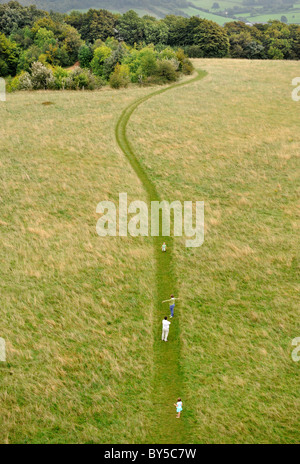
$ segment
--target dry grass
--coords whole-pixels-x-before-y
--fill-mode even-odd
[[[150,394],[154,375],[153,335],[157,331],[153,321],[155,280],[152,241],[147,239],[100,239],[96,234],[97,202],[107,199],[117,200],[119,192],[128,192],[130,199],[146,199],[141,184],[116,146],[114,135],[115,124],[123,109],[133,101],[153,90],[132,88],[125,91],[77,92],[43,92],[9,95],[7,103],[0,106],[1,129],[0,184],[1,336],[7,340],[8,363],[0,367],[0,443],[144,443],[152,426]],[[177,275],[182,303],[177,310],[181,328],[181,366],[185,381],[184,416],[192,424],[190,442],[230,442],[293,443],[299,441],[299,366],[291,360],[291,340],[299,334],[299,259],[297,237],[299,230],[299,105],[291,100],[291,80],[300,73],[296,62],[253,62],[233,60],[196,60],[197,67],[209,71],[206,78],[187,87],[172,90],[143,104],[133,115],[128,132],[138,155],[163,198],[173,200],[204,200],[206,207],[206,241],[200,249],[185,249],[183,240],[175,239]]]
[[[205,200],[206,239],[202,248],[193,250],[184,248],[184,242],[178,238],[176,248],[177,274],[183,306],[181,311],[182,359],[187,391],[185,407],[194,424],[194,432],[189,441],[226,443],[230,442],[293,443],[299,441],[299,366],[291,360],[291,340],[299,334],[299,154],[300,144],[299,125],[300,105],[291,100],[291,80],[299,74],[298,63],[226,60],[196,60],[196,66],[209,72],[206,78],[179,91],[171,91],[142,105],[132,117],[129,135],[134,141],[134,148],[163,198],[167,200]]]
[[[154,285],[153,252],[150,240],[112,238],[102,239],[96,235],[96,207],[99,201],[118,198],[119,192],[128,192],[129,199],[144,199],[144,193],[129,165],[115,143],[114,126],[123,107],[148,90],[133,89],[125,92],[64,93],[54,92],[20,93],[8,96],[8,102],[0,106],[1,130],[1,179],[0,202],[1,267],[0,271],[1,301],[1,335],[7,342],[7,364],[0,366],[0,443],[88,443],[131,443],[144,441],[149,427],[149,418],[145,413],[151,400],[145,394],[151,387],[153,372],[152,290]],[[42,105],[47,100],[55,104]]]

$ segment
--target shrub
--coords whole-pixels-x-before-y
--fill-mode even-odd
[[[32,90],[32,83],[30,74],[27,72],[20,72],[22,73],[18,75],[13,78],[8,80],[7,89],[8,92],[13,92],[19,90]]]
[[[103,74],[103,65],[106,59],[112,54],[112,50],[108,47],[106,45],[102,45],[102,46],[97,48],[94,52],[94,56],[91,62],[91,67],[93,71],[94,74],[98,76],[102,76]]]
[[[58,66],[54,69],[53,73],[55,81],[55,89],[59,90],[64,88],[65,86],[65,79],[68,77],[69,73],[68,71],[59,66]]]
[[[284,55],[282,51],[277,48],[273,46],[271,46],[268,51],[268,57],[271,59],[276,60],[280,60],[284,59]]]
[[[118,63],[122,64],[124,58],[128,52],[126,48],[123,44],[119,44],[118,46],[112,53],[104,62],[103,69],[103,78],[107,80],[108,80],[110,76],[113,72],[115,68]]]
[[[127,65],[121,65],[118,63],[115,68],[114,73],[111,75],[110,80],[110,86],[113,88],[118,89],[122,87],[123,87],[127,88],[130,81],[129,68]]]
[[[194,67],[192,63],[189,59],[186,58],[183,62],[182,65],[182,73],[186,75],[191,75],[193,73],[194,69]]]
[[[53,74],[52,69],[47,68],[45,65],[39,62],[34,62],[31,67],[31,75],[32,87],[34,90],[43,89],[51,89],[55,87],[55,80]]]
[[[156,72],[156,76],[161,83],[176,81],[178,77],[176,70],[173,63],[169,60],[163,60],[158,62],[157,70]]]
[[[19,77],[18,86],[18,90],[32,90],[33,86],[32,80],[30,74],[27,72],[23,72]]]
[[[185,52],[189,58],[201,58],[205,55],[204,54],[202,47],[198,45],[192,45],[185,48]]]
[[[91,71],[84,69],[78,67],[68,74],[68,76],[63,79],[63,85],[65,89],[70,90],[76,90],[80,89],[93,90],[99,88],[103,85],[102,81],[91,73]]]
[[[163,48],[159,54],[159,59],[162,60],[166,59],[167,60],[177,59],[177,53],[170,47],[165,47],[164,50]]]
[[[81,68],[89,68],[90,66],[91,61],[93,58],[93,52],[90,46],[84,44],[84,45],[81,46],[78,53],[78,58],[80,65]]]

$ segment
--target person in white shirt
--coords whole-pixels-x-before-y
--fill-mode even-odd
[[[171,323],[166,319],[168,319],[166,316],[162,322],[162,341],[168,342],[167,341],[169,340],[167,340],[169,332],[169,327]]]

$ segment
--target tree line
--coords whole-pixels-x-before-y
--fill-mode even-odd
[[[114,14],[106,10],[90,9],[87,13],[73,12],[67,14],[43,11],[33,6],[24,7],[15,1],[0,5],[0,76],[14,76],[23,72],[30,72],[33,64],[38,62],[47,67],[58,67],[64,69],[79,61],[81,67],[107,81],[118,65],[125,65],[130,67],[130,80],[137,80],[129,56],[137,55],[146,48],[148,59],[156,62],[169,60],[168,64],[173,63],[176,72],[180,70],[190,71],[190,63],[187,57],[224,57],[258,59],[289,59],[296,60],[300,58],[300,26],[287,24],[277,21],[249,26],[242,22],[229,22],[222,27],[215,23],[195,16],[190,18],[172,15],[168,15],[160,20],[148,15],[140,17],[132,9],[123,14]],[[166,57],[161,54],[166,49]],[[150,49],[153,56],[149,58]],[[134,64],[138,69],[140,64]]]

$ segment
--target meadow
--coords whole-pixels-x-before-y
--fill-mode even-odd
[[[34,92],[10,94],[6,103],[0,105],[1,131],[0,233],[1,237],[1,336],[7,340],[7,363],[0,366],[0,443],[131,443],[162,442],[164,436],[185,443],[299,443],[299,365],[291,360],[292,339],[299,336],[299,153],[300,144],[299,125],[300,104],[291,100],[291,80],[299,74],[297,62],[222,60],[194,60],[196,68],[207,72],[201,79],[152,97],[136,108],[128,122],[127,137],[145,175],[139,177],[118,146],[114,130],[124,109],[157,89],[132,87],[120,91],[104,90],[93,92]],[[163,279],[169,278],[181,300],[176,307],[174,329],[165,352],[159,339],[160,319],[166,308],[158,307],[158,301],[168,298],[171,288],[157,285],[155,249],[151,238],[99,238],[96,233],[96,205],[103,200],[117,201],[119,192],[127,192],[130,199],[148,200],[145,184],[165,200],[205,200],[205,243],[200,249],[186,249],[183,238],[171,239],[172,267],[167,260]],[[183,420],[176,422],[173,404],[180,393],[184,402]]]
[[[126,191],[130,200],[146,196],[115,141],[114,127],[121,109],[149,89],[134,89],[117,92],[42,92],[9,94],[6,103],[0,105],[1,133],[1,208],[0,223],[1,245],[1,335],[7,342],[7,364],[0,365],[0,443],[6,443],[127,442],[144,441],[149,427],[149,399],[145,393],[151,388],[153,373],[152,297],[153,287],[153,250],[151,242],[116,237],[107,240],[96,235],[96,223],[100,216],[96,211],[98,202],[110,199],[117,200],[119,192]]]
[[[299,365],[291,360],[291,342],[299,333],[299,155],[300,143],[299,126],[300,106],[291,100],[291,80],[299,71],[297,64],[291,63],[226,60],[196,60],[196,67],[209,72],[205,78],[178,91],[173,90],[140,106],[131,118],[128,135],[134,141],[133,148],[164,200],[205,200],[206,243],[199,249],[186,249],[182,239],[174,239],[176,272],[181,302],[178,309],[182,343],[180,360],[186,387],[186,411],[193,425],[190,439],[202,443],[293,443],[299,441]]]
[[[228,17],[218,15],[218,12],[226,11],[226,9],[231,10],[236,7],[244,7],[242,0],[222,0],[215,2],[212,0],[192,0],[186,8],[179,8],[180,12],[190,17],[194,16],[198,16],[203,19],[211,20],[220,25],[223,25],[227,22],[237,20],[232,18],[229,13]],[[253,16],[253,9],[242,13],[235,13],[236,18],[242,17],[245,20],[252,22],[267,22],[270,20],[280,20],[283,15],[287,18],[289,24],[300,24],[300,2],[298,1],[293,3],[293,8],[283,8],[281,12],[271,11],[266,14],[261,14],[262,5],[255,5],[256,14]],[[148,15],[162,18],[163,16],[174,13],[171,9],[167,9],[162,6],[156,5],[153,11],[151,7],[147,10],[140,8],[133,8],[140,16]],[[118,11],[111,9],[110,11],[114,13],[123,13],[127,8]],[[86,9],[75,9],[83,13],[88,11],[87,7]],[[219,8],[212,8],[214,3],[218,3]],[[207,11],[202,11],[198,8],[209,10]],[[99,5],[93,8],[100,8]],[[68,13],[69,13],[75,10],[69,10]]]

